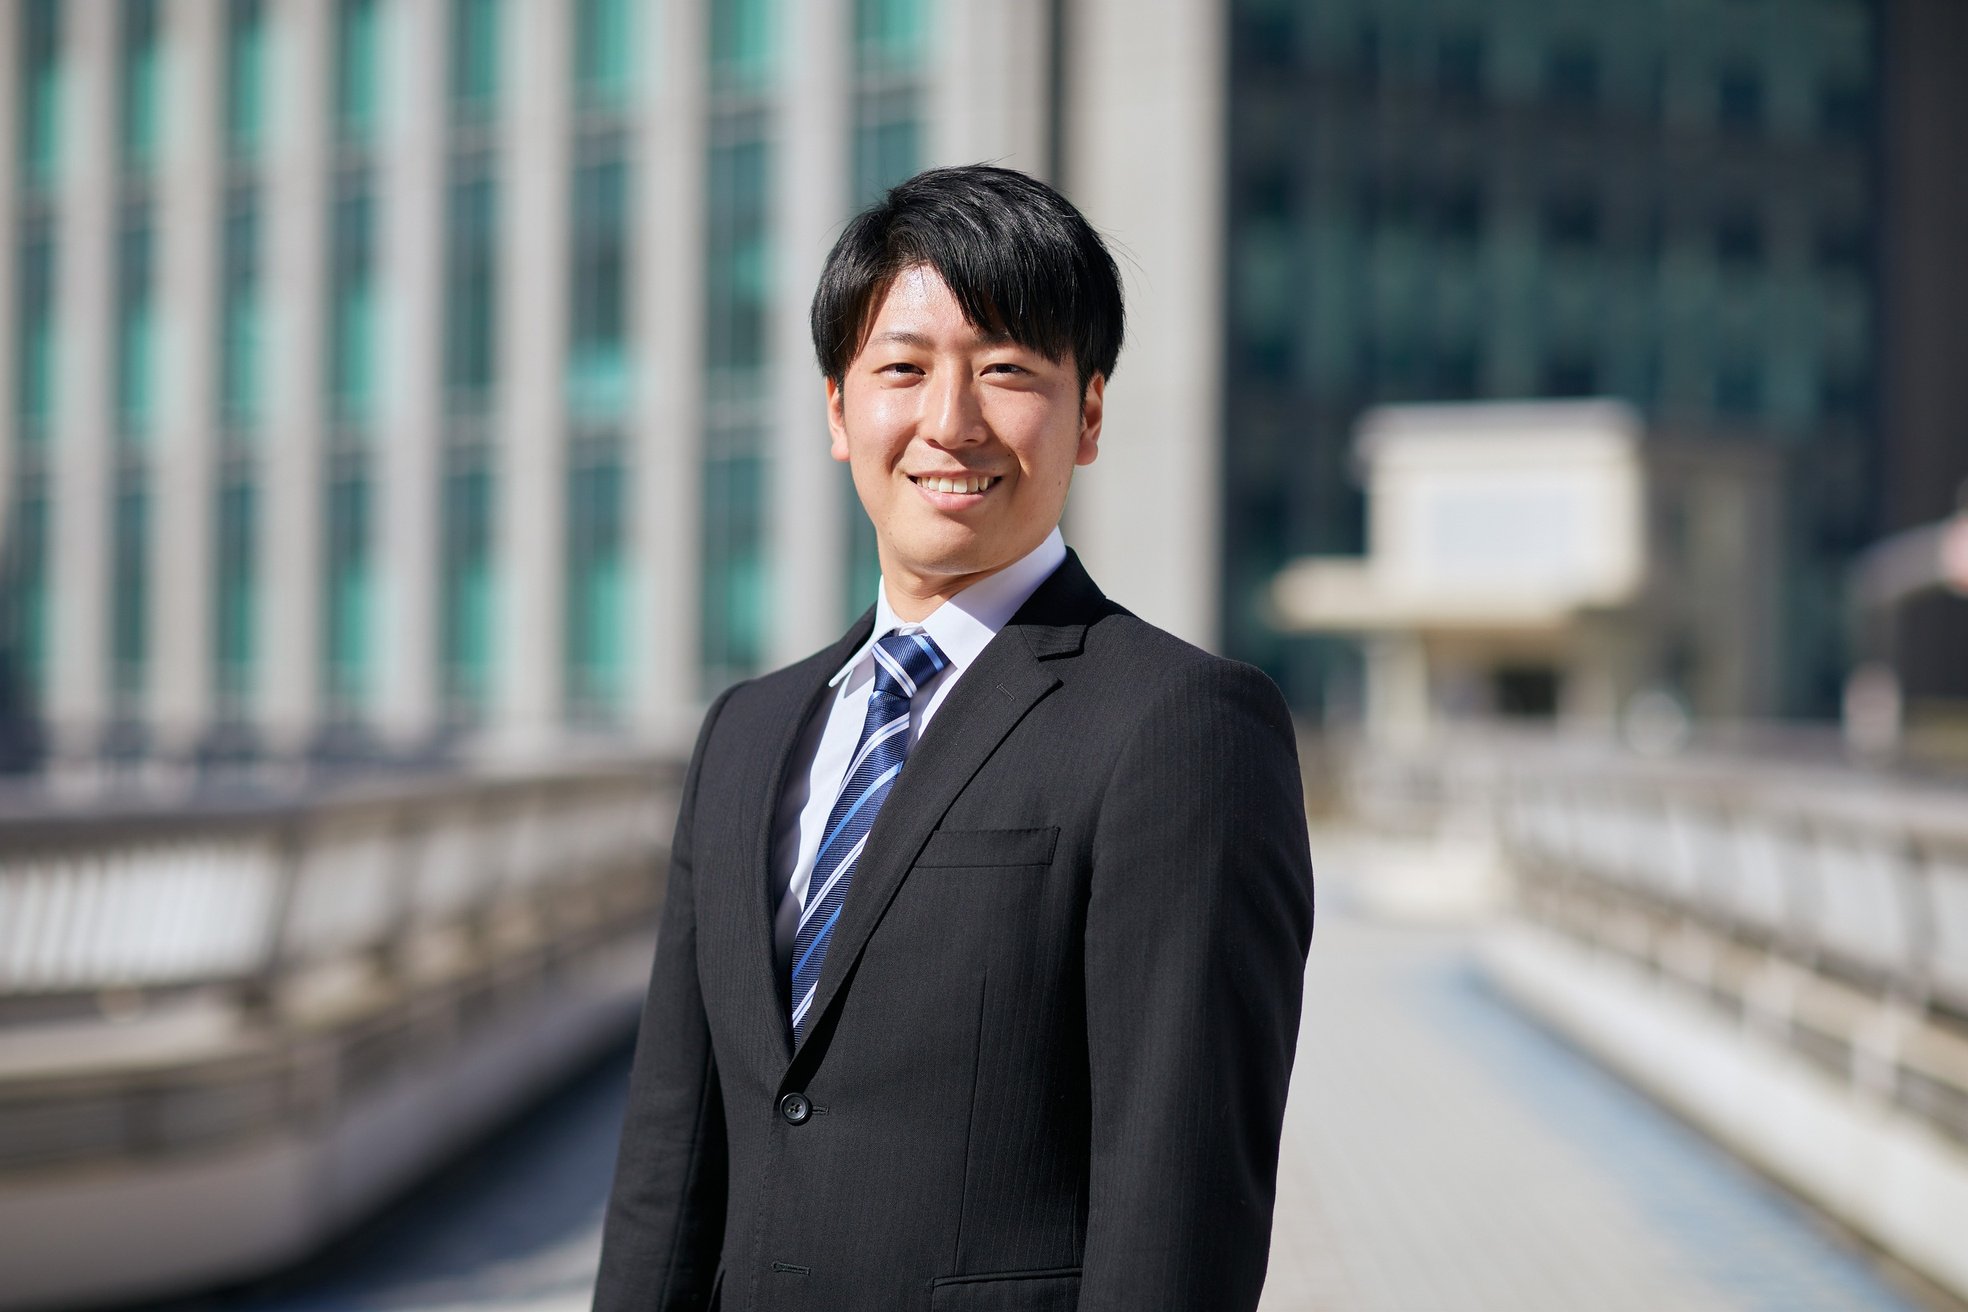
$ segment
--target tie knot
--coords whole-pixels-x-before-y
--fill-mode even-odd
[[[948,659],[926,633],[891,633],[878,641],[874,649],[876,692],[911,699],[923,684],[949,664]]]

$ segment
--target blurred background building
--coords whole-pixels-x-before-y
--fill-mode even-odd
[[[9,759],[68,768],[547,757],[585,743],[678,746],[708,694],[827,642],[872,594],[873,547],[843,471],[829,463],[803,314],[838,225],[885,186],[927,164],[994,159],[1056,180],[1115,242],[1134,300],[1101,462],[1076,489],[1068,534],[1113,595],[1188,637],[1266,666],[1307,716],[1350,713],[1363,682],[1355,643],[1296,633],[1268,610],[1271,580],[1297,557],[1365,549],[1364,484],[1350,457],[1357,418],[1379,404],[1608,396],[1675,440],[1765,449],[1782,506],[1771,650],[1753,711],[1797,717],[1835,714],[1854,639],[1844,572],[1868,541],[1948,514],[1967,469],[1956,241],[1968,211],[1956,148],[1962,15],[1948,0],[1660,0],[1605,9],[1519,3],[1038,0],[704,0],[282,0],[7,0],[0,71],[0,306],[5,589],[0,696]],[[1908,677],[1923,696],[1967,697],[1960,599],[1938,595],[1908,610]]]

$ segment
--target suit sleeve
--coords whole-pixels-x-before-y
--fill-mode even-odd
[[[1080,1307],[1083,1312],[1233,1312],[1256,1308],[1268,1258],[1281,1123],[1296,1040],[1313,915],[1312,880],[1301,782],[1291,720],[1276,686],[1252,667],[1213,660],[1179,672],[1149,703],[1121,752],[1096,826],[1086,930],[1086,995],[1092,1114],[1088,1220]]]
[[[708,1304],[722,1243],[727,1173],[726,1145],[720,1088],[699,980],[696,941],[692,826],[703,758],[725,698],[721,697],[708,712],[684,780],[656,951],[633,1058],[626,1111],[612,1189],[607,1207],[593,1312],[701,1312]]]

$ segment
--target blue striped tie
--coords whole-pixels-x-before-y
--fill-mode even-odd
[[[926,634],[888,634],[874,647],[875,677],[861,736],[838,797],[831,810],[816,857],[795,939],[791,980],[791,1024],[796,1044],[803,1038],[831,934],[837,923],[858,862],[875,819],[904,764],[910,743],[910,702],[918,689],[950,662]]]

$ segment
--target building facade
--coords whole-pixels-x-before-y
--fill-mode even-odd
[[[1815,715],[1834,711],[1844,670],[1844,562],[1877,532],[1879,7],[1870,0],[1652,0],[1632,5],[1545,5],[1523,0],[1234,0],[1231,6],[1227,207],[1223,626],[1228,650],[1280,672],[1299,705],[1313,705],[1342,670],[1331,646],[1287,643],[1267,620],[1263,599],[1271,577],[1291,557],[1362,549],[1362,492],[1348,456],[1355,417],[1375,403],[1608,396],[1633,405],[1652,429],[1768,444],[1786,465],[1781,712]]]
[[[1141,191],[1129,171],[1170,162],[1125,108],[1186,63],[1193,96],[1214,103],[1207,53],[1163,46],[1152,70],[1103,45],[1082,62],[1103,98],[1067,121],[1067,8],[1056,0],[568,0],[6,0],[0,94],[0,305],[4,708],[12,756],[85,772],[102,764],[536,757],[589,742],[684,746],[709,694],[823,645],[873,599],[873,546],[844,470],[828,460],[821,384],[806,337],[806,301],[839,225],[886,186],[933,162],[998,161],[1057,179],[1069,150],[1105,167],[1082,199],[1098,223]],[[1208,389],[1185,383],[1175,401],[1198,431],[1136,438],[1075,500],[1074,539],[1091,561],[1153,582],[1143,606],[1204,640],[1212,557],[1204,544],[1181,564],[1182,593],[1154,556],[1182,544],[1141,534],[1131,509],[1160,494],[1213,506],[1209,493],[1167,484],[1157,448],[1207,451]],[[1131,254],[1213,262],[1207,226],[1157,213],[1114,234]],[[1130,346],[1144,396],[1117,395],[1117,423],[1169,413],[1168,386],[1149,387],[1154,349]],[[1179,164],[1207,179],[1216,143],[1203,135]],[[1213,209],[1206,180],[1183,216]],[[1160,5],[1193,23],[1207,5]]]

